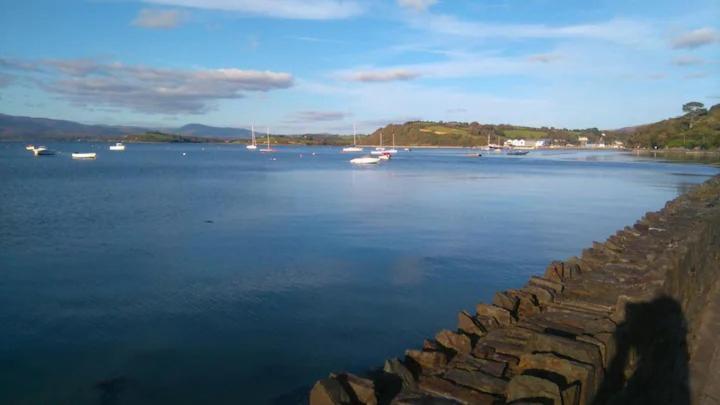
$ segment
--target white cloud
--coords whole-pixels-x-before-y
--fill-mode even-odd
[[[672,62],[674,65],[681,66],[689,66],[702,65],[705,61],[701,58],[696,57],[688,55],[683,55],[674,58]]]
[[[201,113],[211,109],[213,102],[224,99],[236,99],[244,97],[247,92],[263,92],[291,87],[293,83],[293,76],[289,73],[266,71],[244,70],[234,68],[220,69],[204,69],[186,70],[127,65],[120,63],[102,63],[90,60],[44,60],[24,63],[35,66],[34,70],[25,70],[26,74],[39,86],[46,91],[60,95],[80,105],[102,105],[126,108],[137,112],[173,114],[178,113]]]
[[[672,48],[677,49],[691,49],[717,42],[720,42],[720,34],[712,28],[706,27],[698,29],[680,35],[673,39],[671,43]]]
[[[636,44],[647,41],[654,36],[650,27],[640,22],[622,19],[615,19],[603,22],[558,26],[552,26],[537,24],[499,24],[462,20],[453,16],[437,14],[425,17],[413,17],[408,21],[415,29],[428,30],[434,33],[465,37],[486,39],[497,38],[516,39],[559,38],[590,39],[629,44]]]
[[[316,122],[337,121],[343,119],[350,114],[338,111],[302,111],[295,113],[294,117],[287,122],[296,122],[300,123],[305,122]]]
[[[437,0],[397,0],[397,2],[401,7],[410,8],[419,11],[425,11],[433,5],[437,3]]]
[[[143,0],[149,3],[214,10],[232,11],[254,15],[277,18],[292,19],[303,19],[318,20],[339,19],[351,17],[361,14],[363,9],[357,1],[351,0]]]
[[[184,16],[180,11],[176,10],[143,9],[142,9],[141,9],[137,17],[133,20],[132,25],[145,28],[158,29],[168,29],[177,27],[181,24]]]
[[[400,68],[398,69],[374,70],[364,70],[341,73],[341,77],[347,81],[366,82],[378,82],[401,81],[413,80],[421,75],[417,72]]]

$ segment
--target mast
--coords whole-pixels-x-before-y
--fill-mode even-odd
[[[256,140],[254,130],[254,122],[252,123],[251,124],[252,139],[251,141],[252,145],[256,145]]]
[[[270,144],[269,131],[269,127],[266,127],[267,143],[267,149],[270,150]]]
[[[380,148],[382,148],[383,142],[383,133],[381,130],[380,137]]]
[[[353,127],[353,146],[355,146],[357,145],[356,138],[356,125],[354,122]]]
[[[395,134],[393,131],[392,135],[392,139],[393,145],[392,143],[392,148],[395,149]]]

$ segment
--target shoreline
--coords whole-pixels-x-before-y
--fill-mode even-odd
[[[662,210],[648,213],[630,227],[625,227],[601,243],[595,242],[578,257],[550,263],[542,275],[532,276],[524,287],[498,292],[490,303],[479,303],[473,313],[460,311],[457,330],[440,330],[435,337],[424,340],[421,349],[407,349],[403,358],[388,358],[381,369],[374,370],[361,377],[350,373],[334,373],[316,382],[309,394],[310,405],[395,403],[399,404],[434,403],[490,404],[520,401],[579,405],[620,401],[624,403],[663,403],[675,397],[674,403],[698,403],[720,385],[720,353],[716,350],[720,321],[707,322],[707,318],[720,319],[720,255],[720,175],[716,175],[667,203]],[[653,389],[630,389],[634,386]]]

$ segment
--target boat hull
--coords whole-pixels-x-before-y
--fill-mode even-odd
[[[368,157],[362,157],[360,158],[355,158],[350,160],[351,164],[364,165],[377,164],[380,162],[380,158]]]
[[[72,158],[75,159],[96,159],[96,153],[72,153]]]

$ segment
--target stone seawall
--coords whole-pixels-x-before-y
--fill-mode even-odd
[[[310,393],[310,405],[341,404],[531,404],[688,404],[720,404],[720,245],[720,177],[716,176],[667,204],[661,211],[647,214],[632,227],[627,227],[601,243],[595,243],[578,257],[551,263],[542,276],[533,276],[524,287],[496,293],[491,303],[478,303],[474,314],[465,311],[458,313],[458,330],[443,330],[423,343],[422,348],[407,350],[403,359],[388,359],[382,368],[363,377],[347,373],[332,374],[316,383]]]

